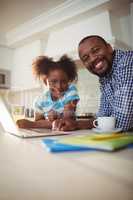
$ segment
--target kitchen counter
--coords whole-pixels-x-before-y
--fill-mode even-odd
[[[41,142],[42,138],[22,139],[1,131],[0,134],[0,200],[65,200],[100,200],[98,199],[107,200],[113,200],[117,199],[124,200],[133,200],[133,149],[126,149],[112,153],[93,151],[80,152],[62,153],[53,154],[46,151]],[[89,132],[89,130],[85,130],[83,131],[79,131],[80,133]]]

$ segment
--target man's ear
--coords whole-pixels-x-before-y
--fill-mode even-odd
[[[108,43],[107,42],[107,46],[109,53],[113,53],[113,49],[111,45]]]

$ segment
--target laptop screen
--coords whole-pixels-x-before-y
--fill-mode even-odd
[[[18,129],[11,115],[11,114],[8,109],[3,99],[2,98],[1,96],[0,98],[0,121],[5,131],[10,132],[18,132]]]

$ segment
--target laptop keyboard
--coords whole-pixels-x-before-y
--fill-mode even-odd
[[[35,130],[31,129],[30,130],[24,129],[19,129],[22,136],[23,135],[25,137],[30,137],[37,136],[35,137],[39,136],[37,137],[42,136],[49,136],[64,135],[68,135],[68,133],[66,132],[61,131],[63,132],[60,131],[52,131],[48,129],[33,129]]]
[[[42,132],[36,132],[32,130],[23,129],[19,129],[22,135],[23,134],[25,136],[42,136],[40,135],[44,136],[42,135],[47,135],[48,133],[43,132],[43,129]]]

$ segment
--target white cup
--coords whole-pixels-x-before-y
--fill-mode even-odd
[[[99,118],[93,121],[93,126],[101,130],[106,131],[110,131],[114,129],[115,129],[115,125],[116,121],[115,117],[97,117]]]

